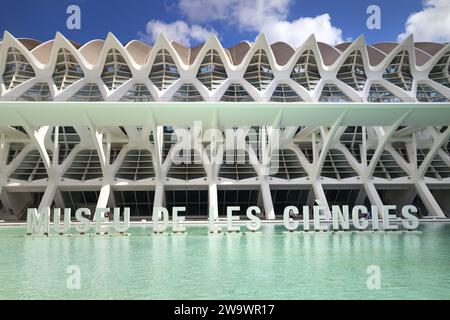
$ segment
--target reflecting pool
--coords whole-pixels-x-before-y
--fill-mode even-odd
[[[420,232],[404,232],[374,233],[370,232],[314,233],[285,233],[282,226],[264,225],[259,233],[208,235],[206,227],[188,227],[186,235],[153,235],[148,226],[132,226],[129,231],[131,236],[61,236],[53,235],[47,238],[39,236],[25,236],[25,227],[0,227],[0,299],[120,299],[356,299],[450,299],[450,224],[440,223],[425,223],[420,228]],[[380,271],[380,289],[368,290],[368,266],[378,266]],[[73,280],[73,269],[74,265],[79,272],[81,289],[70,289],[67,283]]]

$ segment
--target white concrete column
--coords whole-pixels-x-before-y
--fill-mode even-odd
[[[323,188],[320,182],[319,181],[315,181],[312,185],[316,199],[320,202],[320,206],[323,206],[324,208],[324,214],[328,220],[332,218],[327,199],[324,192]]]
[[[367,197],[368,197],[371,204],[377,206],[379,215],[379,217],[382,217],[382,211],[383,203],[380,197],[376,188],[372,182],[368,181],[364,183],[364,187]]]
[[[154,202],[153,207],[163,207],[164,203],[164,184],[160,181],[158,181],[158,182],[156,185],[154,198]],[[159,218],[161,218],[161,214],[160,213]]]
[[[218,219],[219,218],[218,207],[218,200],[217,187],[217,183],[214,181],[210,181],[208,188],[208,194],[209,208],[210,212],[212,210],[214,219]]]
[[[266,219],[271,220],[275,219],[275,214],[273,206],[273,203],[271,195],[270,188],[268,181],[265,179],[261,181],[260,187],[264,206],[265,216]]]
[[[47,207],[51,207],[57,188],[56,184],[53,182],[49,182],[44,193],[43,198],[42,198],[38,208],[39,213],[42,209],[43,209]]]
[[[366,193],[364,187],[361,187],[359,191],[357,196],[355,200],[355,205],[361,205],[363,204],[366,197]]]
[[[9,196],[8,192],[7,191],[4,187],[1,187],[0,190],[0,200],[2,203],[5,209],[10,212],[12,211],[14,214],[18,214],[14,211],[15,208],[12,202],[12,200]]]
[[[64,208],[65,206],[64,200],[63,199],[61,191],[57,189],[55,193],[54,198],[55,206],[58,208]]]
[[[424,181],[419,181],[415,183],[415,185],[416,189],[419,196],[426,208],[430,216],[434,216],[444,218],[446,217],[444,213],[437,202],[425,183]]]
[[[101,187],[101,188],[97,203],[96,208],[107,208],[108,206],[108,202],[111,191],[111,186],[110,184],[106,184]],[[92,213],[93,215],[93,221],[97,220],[96,219],[96,217],[94,213]]]
[[[111,186],[110,184],[106,184],[102,186],[101,189],[97,203],[97,208],[103,208],[107,207],[110,194],[111,190]]]

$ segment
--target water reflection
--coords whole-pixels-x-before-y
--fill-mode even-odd
[[[207,235],[205,228],[189,228],[187,235],[152,235],[145,228],[135,227],[130,228],[131,236],[75,236],[24,237],[21,229],[0,237],[0,247],[2,259],[0,266],[0,297],[31,298],[76,298],[99,299],[113,298],[192,299],[235,299],[251,297],[257,299],[342,298],[421,298],[425,297],[450,298],[450,275],[447,270],[450,263],[450,225],[430,225],[422,226],[423,233],[369,232],[315,233],[283,233],[283,227],[271,225],[264,226],[259,233]],[[382,273],[382,289],[377,292],[368,291],[366,285],[368,265],[379,265]],[[82,276],[82,289],[78,291],[66,289],[67,269],[69,265],[80,265]]]

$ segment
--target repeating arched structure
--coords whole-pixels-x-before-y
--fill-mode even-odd
[[[120,101],[131,90],[135,90],[136,85],[144,86],[152,98],[146,101],[171,101],[173,96],[185,82],[191,83],[206,101],[227,101],[221,98],[231,84],[239,84],[255,102],[270,101],[274,93],[279,91],[281,84],[287,85],[301,98],[297,101],[309,102],[320,101],[324,91],[330,84],[339,88],[352,102],[373,101],[371,88],[375,84],[383,87],[397,98],[390,101],[413,102],[425,101],[422,93],[417,98],[418,84],[421,93],[425,84],[428,92],[435,91],[436,100],[431,95],[427,100],[439,102],[450,97],[450,46],[434,43],[414,43],[411,36],[400,43],[384,43],[366,45],[362,36],[351,43],[344,43],[334,47],[318,42],[312,36],[296,49],[282,42],[269,45],[264,35],[260,35],[254,43],[245,42],[228,49],[223,48],[214,34],[203,44],[195,48],[186,48],[177,43],[170,43],[162,34],[152,47],[135,39],[124,46],[110,33],[105,40],[93,40],[81,46],[64,38],[59,32],[54,39],[43,43],[28,39],[17,39],[5,31],[0,54],[0,91],[2,100],[15,100],[40,83],[48,83],[50,100],[59,101],[70,100],[73,95],[88,84],[96,84],[101,94],[99,101]]]
[[[182,109],[184,103],[198,103],[202,102],[296,104],[316,102],[337,103],[365,102],[369,103],[434,102],[448,103],[450,96],[450,44],[414,43],[412,36],[399,43],[366,44],[363,37],[334,47],[318,42],[311,36],[296,48],[280,42],[270,45],[262,34],[253,43],[243,42],[227,50],[214,35],[196,48],[186,48],[177,43],[169,42],[162,34],[152,46],[136,40],[123,45],[110,33],[105,40],[93,40],[81,46],[57,33],[54,39],[41,44],[29,39],[17,39],[6,32],[0,45],[0,100],[7,101],[156,102],[179,103]],[[170,159],[174,143],[169,139],[173,129],[159,125],[149,116],[141,126],[109,127],[59,127],[60,134],[51,139],[51,134],[59,128],[2,127],[0,131],[8,142],[8,149],[0,150],[9,160],[0,166],[0,183],[46,190],[41,205],[48,204],[48,199],[56,199],[54,185],[70,188],[91,187],[100,193],[98,206],[105,205],[105,195],[111,194],[111,187],[121,191],[152,190],[156,204],[163,205],[165,186],[175,189],[181,186],[193,185],[217,198],[217,189],[237,186],[241,188],[250,186],[262,192],[262,203],[267,218],[273,218],[274,212],[271,208],[270,188],[291,188],[292,184],[312,187],[312,195],[326,204],[330,187],[362,186],[357,198],[363,203],[365,193],[374,206],[386,201],[377,191],[374,185],[413,186],[433,216],[442,216],[426,184],[441,185],[450,184],[450,159],[448,143],[450,131],[447,127],[401,127],[401,120],[389,128],[340,126],[338,118],[332,127],[284,127],[284,142],[278,165],[282,170],[265,178],[260,163],[249,164],[249,159],[258,160],[257,151],[248,145],[245,164],[235,166],[219,163],[216,168],[209,158],[193,167],[173,164]],[[268,128],[260,127],[257,133],[259,137],[266,136]],[[223,149],[218,153],[223,163]],[[75,140],[66,140],[71,134]],[[199,146],[199,155],[205,146]]]

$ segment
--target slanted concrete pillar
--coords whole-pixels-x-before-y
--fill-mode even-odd
[[[444,213],[437,202],[432,194],[426,185],[424,181],[419,181],[415,183],[415,185],[416,189],[419,196],[427,210],[430,216],[432,216],[444,218],[446,217]]]
[[[332,219],[331,213],[329,207],[327,199],[322,186],[320,182],[319,181],[315,181],[312,185],[316,199],[320,202],[320,206],[324,206],[324,215],[325,215],[327,219]],[[317,203],[313,204],[317,206]]]
[[[162,182],[160,181],[156,184],[154,199],[154,203],[153,207],[163,207],[164,203],[164,186]],[[159,215],[159,218],[161,218],[161,212]]]
[[[218,200],[217,187],[217,183],[214,181],[210,181],[208,189],[208,192],[209,210],[213,212],[213,219],[217,219],[219,218],[218,207]]]
[[[364,183],[364,188],[367,196],[371,204],[377,206],[380,219],[382,216],[382,211],[383,203],[380,197],[376,188],[372,182],[368,181],[369,182]]]
[[[266,179],[262,180],[260,186],[261,192],[264,208],[265,214],[265,218],[269,220],[273,220],[275,219],[275,215],[270,189],[270,187],[268,182]]]
[[[44,208],[51,207],[53,200],[55,196],[56,190],[57,192],[57,187],[55,183],[50,181],[45,191],[38,208],[38,211],[41,212]]]
[[[111,186],[110,184],[106,184],[101,187],[101,189],[97,203],[96,208],[107,208],[108,206],[108,202],[111,190]],[[93,221],[95,221],[96,217],[94,213],[91,214],[94,214]]]

